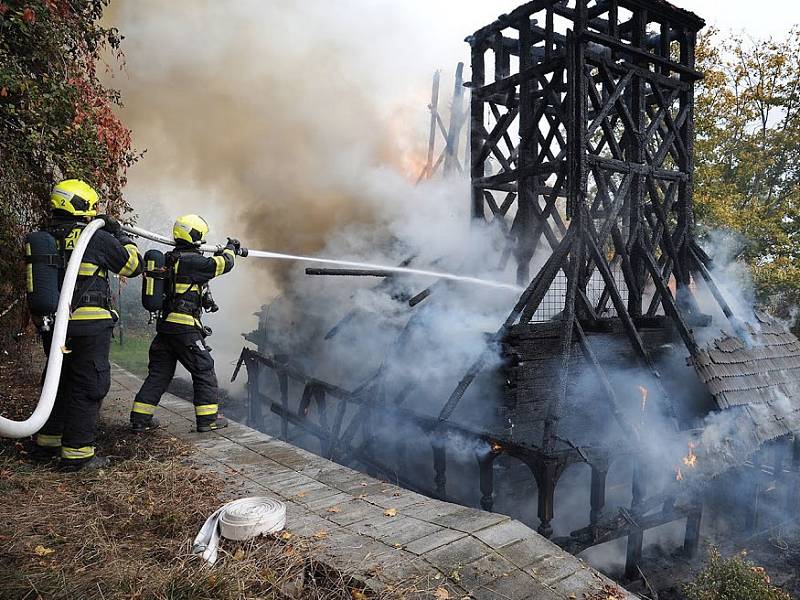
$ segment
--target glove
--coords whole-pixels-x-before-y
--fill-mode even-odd
[[[226,244],[230,247],[238,254],[241,248],[241,243],[238,239],[232,238],[228,238],[228,244]]]
[[[121,230],[121,226],[119,222],[115,219],[109,215],[98,215],[96,218],[104,221],[104,229],[109,233],[116,236]]]

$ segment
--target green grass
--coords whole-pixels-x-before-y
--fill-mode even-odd
[[[120,344],[119,332],[115,332],[115,337],[112,341],[110,356],[110,360],[131,372],[142,377],[147,375],[148,357],[148,350],[154,334],[134,332],[125,332],[123,338],[123,344]]]

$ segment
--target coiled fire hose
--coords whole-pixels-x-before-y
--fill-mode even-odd
[[[67,328],[70,315],[70,306],[80,265],[87,246],[95,232],[106,224],[102,219],[96,219],[86,226],[78,239],[67,266],[60,293],[53,331],[51,347],[49,352],[44,383],[39,401],[32,415],[24,421],[14,421],[0,416],[0,437],[13,438],[23,438],[32,435],[41,429],[49,417],[54,404],[60,378]],[[296,260],[358,268],[371,268],[403,274],[410,274],[433,277],[516,291],[522,290],[516,286],[504,283],[448,273],[349,261],[300,256],[241,248],[238,254],[243,257],[247,256],[286,260]],[[123,230],[137,236],[168,245],[174,246],[175,242],[170,238],[156,234],[134,226],[122,226]],[[204,244],[198,247],[202,252],[219,252],[223,246]]]
[[[212,566],[218,558],[219,537],[237,541],[241,541],[280,531],[284,528],[286,519],[286,507],[282,502],[266,497],[248,497],[235,500],[224,505],[212,514],[206,521],[195,538],[193,544],[192,553],[200,555]]]

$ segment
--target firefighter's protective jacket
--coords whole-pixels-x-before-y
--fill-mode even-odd
[[[67,335],[85,336],[112,327],[119,317],[111,306],[111,295],[108,273],[113,272],[125,277],[133,277],[142,273],[142,260],[135,243],[122,232],[116,236],[102,229],[94,234],[88,245],[82,260],[71,305],[72,310]],[[50,224],[43,229],[55,237],[65,267],[86,224],[71,217],[54,217]],[[59,275],[63,278],[64,268]],[[29,281],[29,286],[36,283]]]
[[[212,279],[230,271],[234,268],[235,246],[230,243],[212,257],[205,256],[196,248],[189,246],[179,247],[167,254],[167,264],[171,266],[171,281],[168,285],[163,314],[156,325],[159,333],[173,334],[190,333],[204,330],[200,320],[202,313],[202,298],[206,284]]]

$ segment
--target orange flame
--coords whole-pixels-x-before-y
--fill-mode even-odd
[[[697,456],[694,450],[696,446],[693,442],[689,442],[688,445],[689,450],[687,455],[683,459],[683,464],[688,467],[693,468],[696,466],[697,460]]]
[[[496,454],[500,453],[503,449],[503,447],[500,443],[496,441],[492,441],[491,444],[491,449],[492,453]]]

